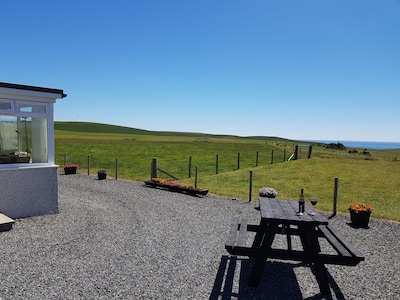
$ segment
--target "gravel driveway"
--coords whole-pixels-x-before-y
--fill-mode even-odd
[[[256,225],[259,221],[259,212],[254,209],[256,204],[209,195],[201,198],[147,187],[143,183],[109,179],[98,181],[96,177],[79,174],[74,175],[59,175],[59,213],[19,220],[11,231],[0,233],[0,299],[231,299],[319,299],[317,283],[309,268],[295,262],[268,261],[259,288],[247,288],[247,282],[253,261],[242,257],[230,257],[223,247],[232,218],[240,214]],[[400,223],[371,220],[369,229],[355,229],[348,225],[349,216],[337,216],[331,222],[361,251],[365,254],[366,260],[355,267],[339,266],[328,266],[333,299],[400,299],[400,263],[398,252],[400,245]]]

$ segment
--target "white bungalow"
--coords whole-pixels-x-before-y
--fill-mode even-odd
[[[58,192],[57,167],[54,160],[54,130],[53,105],[56,100],[66,97],[63,90],[57,89],[0,82],[0,212],[12,218],[20,218],[58,212]]]

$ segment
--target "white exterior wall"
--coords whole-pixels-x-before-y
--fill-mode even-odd
[[[47,139],[48,163],[26,163],[0,164],[0,212],[12,218],[21,218],[58,212],[58,190],[57,165],[54,165],[54,133],[53,106],[56,100],[65,97],[61,90],[57,90],[45,91],[39,91],[21,88],[10,88],[3,85],[0,89],[0,98],[12,99],[20,101],[48,103],[47,120]]]
[[[39,167],[27,167],[4,169],[0,171],[1,192],[0,201],[0,212],[12,218],[21,218],[58,212],[58,189],[57,166],[43,166]]]

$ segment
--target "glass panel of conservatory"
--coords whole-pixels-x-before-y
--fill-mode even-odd
[[[47,123],[47,118],[23,117],[0,115],[0,163],[43,163],[48,162],[48,156]]]
[[[0,111],[7,112],[8,112],[12,111],[12,103],[10,102],[8,102],[0,100]]]
[[[31,113],[46,113],[46,107],[47,106],[38,104],[39,105],[33,104],[20,104],[19,106],[19,110],[20,112]]]
[[[31,142],[32,148],[31,152],[32,158],[32,163],[41,163],[48,162],[48,156],[47,123],[47,118],[32,118],[31,125],[31,131],[32,137]]]
[[[18,141],[16,131],[17,133],[17,117],[15,116],[0,115],[0,153],[3,154],[13,151],[18,149]]]

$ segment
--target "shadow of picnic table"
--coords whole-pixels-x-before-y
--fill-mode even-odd
[[[254,259],[242,258],[235,256],[231,256],[223,255],[221,259],[214,283],[212,291],[209,298],[211,300],[224,299],[238,299],[242,300],[255,299],[303,299],[303,297],[294,270],[295,266],[301,266],[302,262],[297,264],[277,261],[267,261],[262,280],[257,288],[248,286],[248,281],[255,262]],[[329,282],[337,299],[346,299],[333,279],[329,274]],[[332,298],[318,294],[311,297],[306,298],[307,300],[328,299]],[[234,287],[234,280],[235,276],[239,276],[239,288]],[[240,274],[236,273],[240,263]]]

